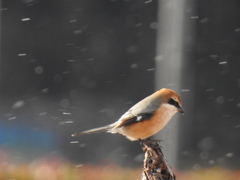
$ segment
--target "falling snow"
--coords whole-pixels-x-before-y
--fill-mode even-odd
[[[43,72],[43,67],[41,66],[37,66],[34,70],[36,74],[42,74]]]
[[[177,11],[169,11],[168,16],[162,16],[170,26],[162,26],[162,22],[158,21],[158,2],[168,4],[164,1],[143,0],[138,2],[130,0],[110,0],[103,3],[93,3],[67,0],[61,2],[55,1],[21,0],[17,2],[7,0],[1,7],[2,22],[1,101],[1,136],[0,143],[4,145],[0,152],[0,158],[4,151],[8,151],[11,167],[17,167],[14,162],[25,162],[33,160],[33,165],[40,154],[49,157],[61,152],[61,158],[65,158],[79,163],[83,161],[96,162],[121,161],[125,164],[131,164],[138,165],[142,163],[143,155],[138,153],[139,144],[126,141],[117,135],[104,134],[76,137],[80,139],[71,139],[70,134],[95,126],[114,122],[131,106],[157,88],[169,87],[179,91],[186,114],[177,121],[179,127],[177,148],[181,153],[177,152],[179,163],[183,168],[190,168],[197,170],[208,167],[221,166],[239,168],[238,146],[240,129],[239,114],[240,107],[239,44],[240,28],[237,20],[239,16],[236,1],[225,6],[223,2],[212,12],[215,2],[209,6],[203,1],[195,8],[188,4],[184,12],[183,22],[174,20],[172,25],[170,17]],[[175,47],[179,40],[174,36],[181,32],[181,54]],[[162,135],[158,136],[164,140],[163,146],[167,152],[171,144]],[[175,35],[163,41],[166,34],[175,31]],[[117,155],[112,152],[117,146],[122,150]],[[172,29],[176,24],[180,24],[183,29]],[[159,72],[160,66],[166,69],[166,73]],[[182,57],[184,63],[180,65],[178,60]],[[175,80],[175,74],[180,70],[179,76]],[[176,131],[172,131],[170,138],[174,137]],[[160,34],[162,27],[165,27],[164,34]],[[80,168],[84,164],[77,164],[75,168]],[[163,47],[157,47],[159,42],[163,43]],[[119,160],[111,160],[112,156]],[[232,13],[222,13],[223,10]],[[43,146],[36,146],[42,142]],[[169,8],[167,5],[160,8]],[[164,47],[168,52],[164,53]],[[31,156],[27,153],[31,151]]]
[[[30,21],[30,18],[22,18],[21,21]]]
[[[21,53],[17,55],[21,57],[22,56],[26,56],[28,54],[24,53]]]
[[[18,109],[24,106],[25,104],[26,103],[22,100],[18,100],[20,101],[16,101],[12,106],[13,109]]]

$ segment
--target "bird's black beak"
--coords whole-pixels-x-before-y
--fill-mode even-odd
[[[184,114],[184,112],[182,108],[178,108],[178,112]]]

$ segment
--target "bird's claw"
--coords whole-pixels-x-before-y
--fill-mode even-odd
[[[146,146],[148,146],[149,144],[158,143],[159,143],[163,140],[157,139],[148,138],[146,139],[139,139],[141,145]]]

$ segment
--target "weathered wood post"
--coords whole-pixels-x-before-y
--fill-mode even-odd
[[[166,161],[162,152],[160,144],[157,141],[153,140],[146,140],[148,141],[144,141],[143,144],[144,145],[143,150],[145,153],[144,165],[142,175],[142,180],[176,180],[176,178],[167,162]]]

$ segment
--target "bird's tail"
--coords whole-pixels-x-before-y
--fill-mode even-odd
[[[85,134],[89,134],[98,132],[103,131],[110,131],[110,128],[111,130],[114,126],[114,124],[109,124],[111,125],[107,125],[102,127],[95,128],[81,132],[76,133],[72,134],[72,136],[76,136]]]

